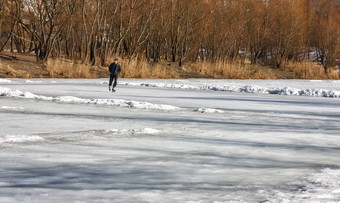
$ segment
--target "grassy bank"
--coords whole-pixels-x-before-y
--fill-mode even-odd
[[[284,69],[277,69],[266,66],[253,65],[235,62],[233,63],[219,61],[214,63],[202,62],[190,63],[186,63],[180,68],[177,63],[163,61],[159,63],[136,60],[130,60],[120,59],[121,66],[124,67],[120,77],[129,78],[158,78],[162,79],[179,78],[195,78],[238,79],[340,79],[340,73],[338,69],[331,68],[325,74],[323,67],[312,62],[292,63],[288,63]],[[37,63],[34,56],[22,54],[0,53],[0,77],[3,78],[97,78],[108,77],[108,67],[94,66],[84,64],[79,61],[75,61],[64,59],[49,59],[46,64]],[[108,60],[108,63],[113,60]]]

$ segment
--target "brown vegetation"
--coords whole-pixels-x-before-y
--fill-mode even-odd
[[[213,63],[206,62],[190,64],[183,65],[183,69],[188,70],[194,71],[211,78],[216,78],[220,79],[224,78],[235,79],[269,79],[290,78],[294,78],[288,74],[282,71],[272,69],[269,67],[264,67],[256,65],[244,64],[240,62],[238,63],[232,62],[234,63],[219,61]]]
[[[47,63],[46,64],[46,70],[49,74],[49,77],[56,78],[90,78],[107,77],[106,72],[106,68],[104,71],[102,67],[98,67],[87,65],[74,61],[62,59],[48,59]]]
[[[122,75],[122,77],[129,78],[155,78],[166,79],[175,78],[179,78],[183,77],[180,74],[181,71],[179,67],[173,67],[170,63],[166,64],[162,63],[148,63],[147,61],[143,60],[143,61],[135,59],[132,59],[128,60],[122,60],[121,64],[123,68]]]
[[[6,53],[1,53],[0,56],[0,77],[23,78],[31,78],[44,77],[48,77],[48,73],[44,68],[42,64],[36,62],[34,58],[35,57],[20,54],[20,55],[16,54]]]
[[[340,74],[339,69],[329,68],[327,75],[324,71],[323,67],[313,62],[290,62],[286,64],[285,70],[279,69],[274,69],[268,66],[255,65],[239,62],[240,63],[218,61],[213,63],[207,62],[189,62],[180,67],[177,63],[169,62],[147,62],[146,60],[130,59],[120,59],[123,70],[120,77],[131,78],[161,78],[165,79],[176,78],[213,78],[220,79],[224,78],[235,79],[340,79]],[[78,61],[60,58],[56,59],[52,58],[47,61],[46,65],[36,62],[33,55],[1,53],[0,56],[0,77],[33,78],[101,78],[108,77],[108,67],[86,65]]]
[[[289,62],[287,65],[286,70],[293,72],[295,74],[294,78],[305,79],[340,79],[340,73],[338,68],[328,68],[327,72],[324,71],[324,67],[315,63],[306,61],[307,62]]]
[[[13,53],[34,53],[37,61],[47,65],[49,58],[62,58],[84,64],[105,67],[112,57],[119,57],[128,61],[125,77],[180,77],[182,70],[198,70],[198,75],[220,78],[245,78],[249,77],[268,78],[275,77],[276,70],[264,70],[259,66],[298,72],[296,77],[313,77],[319,73],[319,66],[309,62],[313,61],[321,65],[324,72],[322,78],[326,78],[333,74],[327,72],[340,64],[340,5],[338,0],[271,0],[267,1],[231,0],[113,0],[14,0],[10,1],[0,0],[0,51],[7,50]],[[68,67],[75,70],[49,70],[52,75],[64,73],[71,77],[90,77],[86,68],[77,68],[73,65]],[[193,66],[211,67],[206,71],[201,68],[193,68]],[[303,68],[292,67],[296,63]],[[248,60],[252,67],[245,65]],[[170,66],[163,65],[170,62]]]
[[[74,61],[63,59],[49,59],[45,65],[35,61],[35,57],[31,55],[22,54],[0,53],[0,77],[15,78],[51,78],[49,77],[58,78],[90,78],[107,77],[107,69],[102,67],[93,66],[87,65]]]

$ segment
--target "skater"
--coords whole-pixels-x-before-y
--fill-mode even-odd
[[[115,92],[115,88],[117,84],[117,82],[118,76],[121,71],[121,67],[118,63],[118,59],[114,59],[114,61],[111,65],[110,63],[109,69],[110,73],[109,88],[109,92],[110,91],[112,90],[114,92]],[[113,78],[114,80],[113,86],[112,87]]]

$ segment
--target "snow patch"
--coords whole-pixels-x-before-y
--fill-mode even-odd
[[[19,135],[7,135],[3,137],[0,137],[0,144],[13,143],[20,143],[31,142],[35,142],[44,140],[43,138],[39,136],[35,136]]]
[[[278,192],[274,197],[267,200],[266,202],[297,202],[302,203],[317,202],[340,202],[340,169],[332,169],[326,168],[328,169],[324,169],[319,173],[315,173],[308,176],[304,181],[301,187],[296,191],[287,192],[287,193],[282,192]]]
[[[24,110],[24,108],[22,107],[16,107],[6,106],[2,106],[0,109],[9,110],[19,111],[20,110]]]
[[[162,131],[156,129],[150,128],[144,128],[138,129],[120,129],[100,130],[96,129],[92,130],[81,131],[69,132],[59,132],[56,134],[44,135],[44,138],[47,140],[61,142],[77,141],[82,140],[89,140],[95,138],[113,138],[119,135],[125,136],[128,135],[153,135],[158,134]]]
[[[97,84],[103,84],[108,85],[110,83],[106,81],[102,81]]]
[[[0,83],[6,83],[7,84],[13,82],[11,80],[5,79],[1,79],[0,77]]]
[[[272,94],[287,95],[304,96],[327,97],[335,97],[340,98],[340,91],[335,90],[313,89],[301,89],[289,87],[279,88],[281,87],[264,87],[253,85],[245,85],[240,87],[236,86],[222,85],[210,85],[206,84],[202,85],[189,85],[181,84],[159,83],[146,83],[124,82],[119,82],[120,85],[139,86],[147,87],[170,88],[180,89],[203,90],[217,91],[238,92],[252,93],[263,94]]]
[[[202,113],[224,113],[224,111],[216,109],[208,108],[196,108],[198,109],[194,109],[194,111]]]
[[[36,81],[28,80],[23,81],[26,83],[42,83],[42,81]]]
[[[124,134],[133,134],[131,135],[136,134],[156,134],[160,133],[160,131],[152,128],[144,128],[140,129],[118,129],[106,130],[106,133]]]
[[[13,90],[9,88],[0,87],[0,96],[20,98],[37,99],[35,100],[49,101],[65,103],[89,104],[109,105],[114,106],[119,106],[139,109],[162,110],[179,110],[180,108],[175,106],[162,104],[154,104],[146,102],[133,101],[129,101],[120,99],[87,99],[71,96],[49,97],[40,95],[36,95],[30,92],[24,92],[17,90]]]

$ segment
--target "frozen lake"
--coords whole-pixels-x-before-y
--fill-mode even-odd
[[[283,81],[193,80],[137,80],[121,79],[116,93],[109,92],[105,79],[83,80],[55,79],[0,79],[0,202],[166,202],[340,202],[340,112],[340,81]]]

